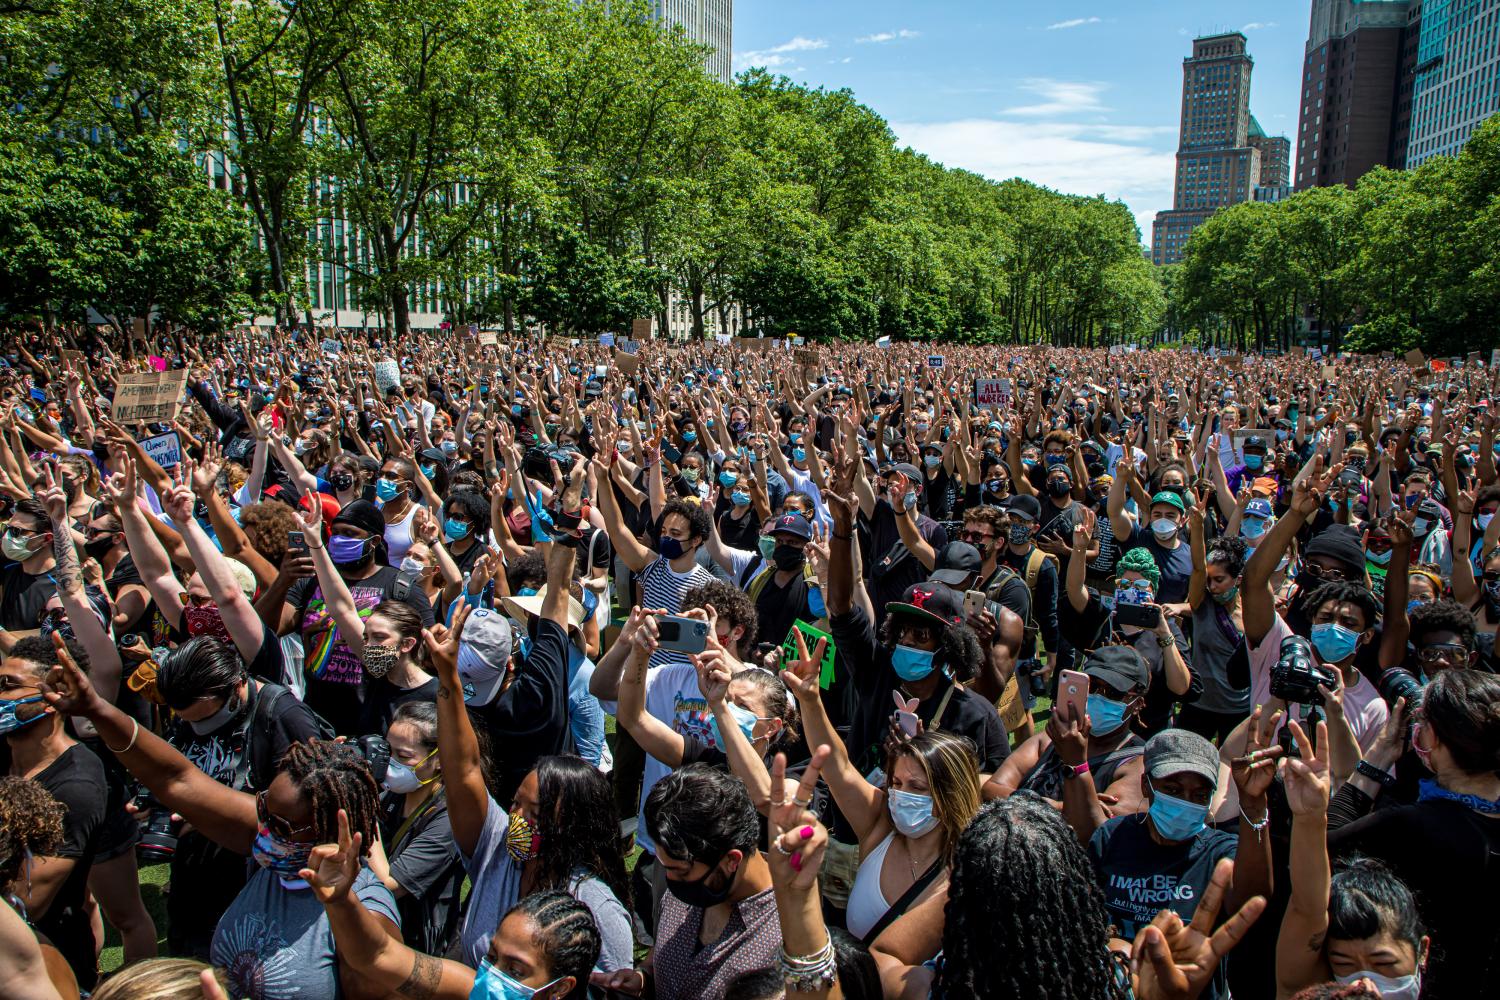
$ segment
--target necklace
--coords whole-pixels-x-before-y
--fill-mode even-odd
[[[921,872],[931,865],[933,859],[929,859],[925,865],[919,867],[912,850],[912,840],[903,835],[901,838],[902,844],[908,859],[908,865],[913,882],[916,882]]]

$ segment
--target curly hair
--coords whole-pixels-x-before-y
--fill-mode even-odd
[[[1221,536],[1210,542],[1205,555],[1205,562],[1220,565],[1229,576],[1237,578],[1242,577],[1249,550],[1249,546],[1243,538],[1235,536]]]
[[[619,848],[619,829],[615,820],[613,788],[609,778],[578,756],[556,755],[539,758],[536,767],[540,806],[538,826],[542,847],[534,884],[536,890],[549,889],[566,890],[581,870],[605,883],[625,906],[629,907],[630,887]]]
[[[8,884],[19,876],[28,856],[35,857],[53,855],[63,843],[64,807],[46,787],[32,780],[11,776],[0,777],[0,885]]]
[[[1002,526],[1006,513],[998,507],[991,505],[981,505],[976,507],[965,509],[962,514],[962,519],[965,524],[970,522],[983,524],[991,528],[998,538],[1004,535],[1004,531]]]
[[[667,501],[657,522],[659,531],[664,527],[667,517],[676,514],[686,519],[688,527],[688,541],[707,539],[711,528],[710,514],[701,504],[691,503],[679,498],[674,498]]]
[[[569,975],[574,979],[575,987],[567,996],[581,998],[588,995],[589,976],[598,960],[602,945],[601,935],[589,908],[563,890],[531,893],[514,905],[504,916],[522,914],[529,918],[536,928],[533,940],[543,951],[553,980]]]
[[[312,813],[312,823],[318,844],[338,840],[338,812],[343,809],[347,814],[351,833],[362,833],[361,855],[367,852],[372,839],[376,836],[380,790],[356,744],[321,740],[310,740],[289,745],[279,767],[309,800]]]
[[[937,979],[944,996],[1068,998],[1072,1000],[1122,1000],[1128,993],[1109,952],[1110,922],[1092,866],[1077,838],[1058,812],[1033,795],[1024,792],[984,805],[959,839],[952,866],[942,939],[943,958]]]
[[[32,635],[19,638],[6,654],[6,658],[20,660],[26,662],[38,680],[44,680],[48,672],[60,663],[50,635]],[[79,668],[87,675],[90,671],[90,662],[86,651],[76,640],[65,636],[63,641],[67,651]]]
[[[488,537],[491,526],[491,512],[488,498],[478,491],[467,489],[455,489],[446,496],[443,507],[443,515],[445,519],[451,512],[463,515],[472,524],[470,537],[482,545]]]
[[[1320,584],[1308,594],[1302,606],[1310,618],[1315,617],[1319,608],[1328,603],[1351,604],[1359,608],[1364,616],[1366,629],[1374,627],[1380,615],[1381,607],[1368,587],[1358,582],[1336,580]]]
[[[1115,570],[1118,575],[1130,571],[1138,573],[1150,581],[1154,590],[1160,586],[1161,571],[1150,551],[1143,547],[1134,547],[1123,554],[1116,563]]]
[[[1448,599],[1441,599],[1420,605],[1410,613],[1410,638],[1413,645],[1420,647],[1425,636],[1434,632],[1445,631],[1455,633],[1469,652],[1477,651],[1477,622],[1473,613],[1467,608],[1455,601]]]
[[[301,525],[295,513],[284,504],[275,502],[260,502],[240,508],[239,522],[254,550],[274,566],[280,566],[285,556],[288,545],[289,532],[301,530]]]
[[[984,654],[976,634],[966,625],[955,625],[941,630],[939,637],[939,644],[933,659],[935,669],[950,669],[955,680],[964,684],[976,676]],[[881,646],[888,651],[895,650],[901,613],[888,614],[881,626],[878,635]],[[930,619],[922,619],[922,624],[928,624]]]
[[[726,622],[731,630],[735,626],[743,626],[743,635],[737,644],[738,648],[731,651],[743,660],[743,652],[754,639],[758,630],[758,613],[754,603],[744,591],[724,581],[714,580],[683,592],[681,607],[683,611],[712,605],[719,620]]]

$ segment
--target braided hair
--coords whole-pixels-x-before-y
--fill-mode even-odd
[[[362,834],[361,853],[366,853],[376,833],[379,804],[379,788],[356,744],[321,740],[293,743],[283,756],[280,768],[310,802],[316,843],[328,843],[338,840],[338,812],[342,809],[347,813],[351,834]]]
[[[529,917],[535,927],[533,942],[542,950],[553,979],[571,975],[576,985],[567,997],[586,997],[590,974],[598,960],[602,945],[601,936],[590,909],[565,891],[553,890],[529,894],[507,912],[506,917],[517,914]]]
[[[1120,1000],[1129,994],[1108,949],[1110,921],[1090,862],[1065,820],[1038,797],[1024,792],[985,805],[959,839],[952,868],[943,935],[943,957],[935,996],[1025,996],[1042,1000]]]

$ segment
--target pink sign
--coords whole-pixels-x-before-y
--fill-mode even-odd
[[[153,371],[159,372],[163,372],[167,370],[167,361],[164,357],[154,356],[148,356],[148,362]]]

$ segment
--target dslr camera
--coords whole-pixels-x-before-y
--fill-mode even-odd
[[[147,789],[141,786],[134,800],[138,815],[143,816],[141,836],[136,846],[137,859],[142,863],[152,865],[170,862],[177,849],[180,824],[173,821],[172,811],[156,800]]]
[[[1309,640],[1301,636],[1293,635],[1283,640],[1278,661],[1272,668],[1270,676],[1270,695],[1289,703],[1308,705],[1321,705],[1325,702],[1319,686],[1336,687],[1338,680],[1333,669],[1319,665]]]
[[[392,748],[384,737],[377,735],[365,735],[349,741],[349,745],[353,746],[364,759],[377,785],[382,787],[387,773]]]

